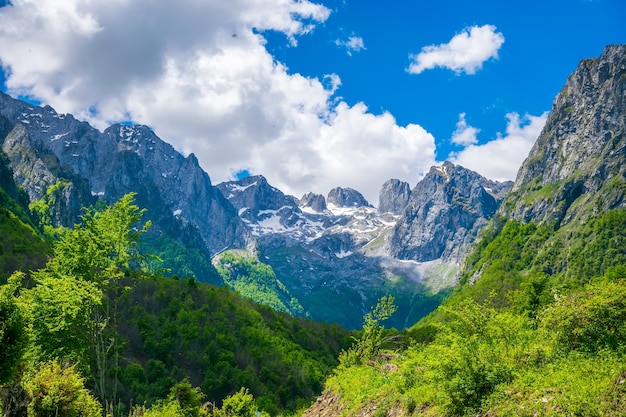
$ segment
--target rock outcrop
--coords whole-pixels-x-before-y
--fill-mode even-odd
[[[337,207],[353,207],[370,206],[370,205],[361,193],[351,188],[347,188],[337,187],[330,191],[327,197],[327,203],[334,205]]]
[[[193,154],[185,157],[159,138],[146,126],[114,125],[101,132],[69,115],[59,114],[49,106],[39,107],[12,98],[0,92],[0,114],[2,121],[0,141],[16,183],[25,189],[31,201],[39,200],[55,186],[57,194],[50,208],[54,225],[72,226],[78,222],[82,207],[93,205],[99,198],[111,203],[130,192],[135,192],[137,205],[148,208],[146,216],[153,224],[151,232],[156,240],[166,236],[191,251],[199,251],[210,266],[210,255],[229,247],[245,245],[247,232],[235,209],[211,183],[209,176],[202,170]]]

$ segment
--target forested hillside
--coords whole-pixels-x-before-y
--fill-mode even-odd
[[[138,251],[140,240],[151,225],[141,221],[144,211],[134,204],[133,195],[129,194],[110,207],[85,209],[82,222],[71,229],[59,229],[49,260],[41,269],[32,272],[29,278],[22,272],[13,273],[0,288],[0,384],[5,415],[17,415],[27,407],[31,415],[97,416],[104,412],[113,416],[142,415],[205,415],[210,408],[224,416],[238,407],[277,415],[307,406],[321,390],[324,379],[336,365],[339,352],[351,342],[350,334],[338,326],[321,324],[296,318],[244,300],[226,288],[219,288],[190,279],[164,278],[145,269],[159,260]]]
[[[510,193],[466,260],[459,285],[437,310],[405,333],[403,345],[393,344],[394,340],[383,336],[364,339],[340,357],[341,363],[335,374],[327,381],[325,394],[304,416],[561,416],[625,416],[626,412],[626,122],[626,45],[609,45],[600,58],[583,60],[557,97],[543,131],[522,167]],[[363,334],[382,335],[382,329]]]

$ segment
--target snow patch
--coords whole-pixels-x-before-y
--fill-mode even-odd
[[[235,184],[230,185],[230,191],[233,192],[242,192],[253,186],[256,186],[257,184],[256,180],[255,182],[250,184],[246,186],[242,186]]]

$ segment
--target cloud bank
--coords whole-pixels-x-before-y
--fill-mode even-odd
[[[101,129],[113,122],[129,120],[148,125],[161,137],[186,154],[194,152],[214,183],[231,179],[241,169],[266,176],[271,183],[286,192],[299,197],[307,190],[325,194],[335,186],[358,188],[375,205],[380,187],[385,180],[395,176],[414,183],[434,162],[435,138],[418,125],[399,126],[391,114],[372,114],[362,102],[351,107],[333,95],[341,82],[335,73],[319,79],[291,73],[268,53],[262,33],[266,30],[282,32],[289,44],[296,45],[298,38],[314,30],[329,17],[330,9],[307,0],[220,0],[167,2],[111,0],[91,1],[16,0],[0,11],[0,60],[7,76],[6,87],[12,95],[27,96],[88,121]],[[361,38],[353,36],[341,44],[350,53],[365,49]]]
[[[194,153],[214,183],[233,179],[241,171],[264,175],[271,184],[298,198],[308,191],[324,194],[336,186],[356,188],[375,205],[381,185],[392,177],[415,184],[435,163],[435,138],[418,124],[399,125],[391,113],[373,114],[363,102],[350,105],[335,95],[342,82],[337,74],[328,74],[321,79],[292,73],[266,50],[263,32],[269,30],[284,34],[286,43],[296,46],[298,38],[318,29],[331,15],[328,7],[306,0],[221,0],[158,2],[147,0],[15,0],[0,10],[0,62],[5,73],[7,91],[14,96],[24,96],[50,105],[60,112],[71,113],[101,129],[114,122],[129,121],[147,125],[184,154]],[[437,59],[427,61],[469,73],[480,67],[480,57],[492,56],[504,39],[490,26],[469,29],[445,46],[424,48],[431,53],[438,48],[456,56],[456,61]],[[472,164],[499,144],[476,146],[475,135],[461,115],[454,141],[466,148],[452,156],[460,163]],[[362,39],[355,36],[341,44],[349,53],[365,49]],[[458,43],[484,51],[462,56]],[[515,161],[527,153],[516,149],[512,151]],[[426,65],[423,57],[415,65]]]
[[[498,57],[498,52],[505,39],[502,33],[496,32],[496,27],[492,25],[474,26],[465,29],[460,33],[456,35],[446,44],[424,46],[418,55],[409,55],[412,61],[407,72],[414,74],[419,74],[428,69],[439,67],[450,69],[458,74],[464,72],[469,75],[476,73],[487,60]]]

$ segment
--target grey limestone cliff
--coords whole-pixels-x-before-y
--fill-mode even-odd
[[[351,188],[336,187],[329,192],[327,199],[328,204],[332,204],[338,207],[353,207],[370,206],[370,205],[361,193]]]
[[[299,206],[302,208],[309,208],[314,211],[319,213],[323,212],[327,209],[326,200],[323,195],[309,192],[303,195],[303,196],[299,201]]]
[[[402,217],[395,226],[387,241],[388,250],[391,255],[398,258],[423,262],[439,259],[459,261],[470,243],[495,213],[511,183],[501,183],[489,180],[474,172],[446,161],[442,166],[432,167],[428,174],[419,182],[411,192],[411,197]]]
[[[136,201],[140,206],[149,208],[147,214],[157,229],[166,231],[176,239],[193,229],[207,253],[214,253],[228,246],[244,244],[246,231],[234,208],[211,183],[209,176],[202,170],[193,154],[185,157],[159,138],[146,126],[114,125],[101,132],[69,115],[59,114],[49,106],[39,107],[12,98],[0,92],[0,115],[4,117],[6,127],[0,141],[3,153],[8,157],[16,183],[24,188],[32,201],[42,198],[51,186],[60,181],[66,182],[61,200],[67,206],[57,218],[59,224],[70,226],[77,222],[81,207],[92,204],[99,198],[111,203],[129,192],[137,192]]]
[[[626,117],[626,45],[609,45],[599,58],[582,60],[554,101],[551,113],[541,134],[519,171],[511,193],[501,208],[502,215],[524,221],[553,222],[558,226],[566,223],[579,216],[581,221],[588,215],[626,205],[626,165],[624,161],[626,154]],[[589,195],[595,195],[593,208],[585,203]]]

